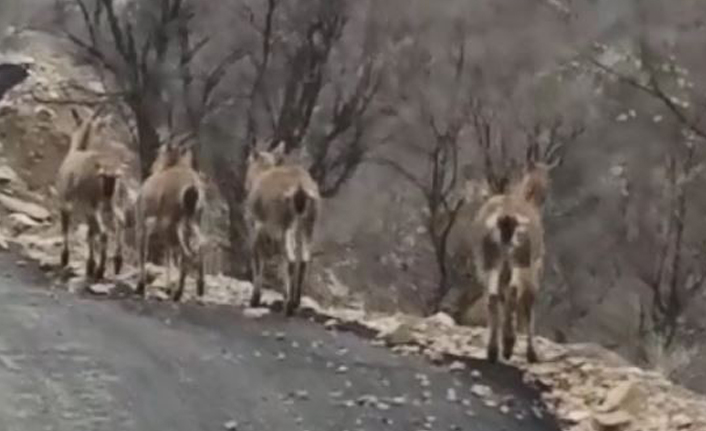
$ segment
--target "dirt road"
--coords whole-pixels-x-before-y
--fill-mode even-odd
[[[446,430],[530,431],[559,429],[546,414],[538,416],[538,400],[533,390],[524,386],[518,372],[502,366],[491,367],[479,360],[474,366],[477,371],[450,372],[447,367],[435,367],[422,359],[400,357],[353,334],[332,332],[303,319],[286,320],[275,314],[256,320],[244,317],[237,309],[122,300],[103,300],[48,289],[49,284],[33,266],[16,267],[17,256],[0,252],[0,429],[10,431],[73,431],[126,430],[183,431],[236,429],[241,431]],[[508,409],[484,405],[481,395],[484,390],[486,384]]]

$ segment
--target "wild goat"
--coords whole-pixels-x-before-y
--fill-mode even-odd
[[[246,216],[250,229],[251,261],[253,277],[253,288],[250,306],[259,306],[265,261],[269,244],[273,245],[280,259],[278,266],[283,280],[286,297],[285,314],[289,317],[299,305],[308,264],[311,259],[311,245],[315,227],[320,211],[320,196],[318,186],[307,171],[302,166],[284,164],[284,142],[272,151],[263,151],[253,150],[248,159],[246,175]]]
[[[190,269],[195,266],[197,273],[197,294],[202,297],[205,292],[203,261],[203,247],[200,226],[204,203],[204,192],[201,180],[197,172],[192,168],[192,155],[190,147],[171,143],[161,146],[151,170],[150,175],[141,186],[136,201],[136,211],[137,241],[139,260],[139,279],[137,289],[138,294],[144,296],[146,287],[146,274],[145,267],[150,241],[159,240],[164,247],[167,256],[172,254],[178,257],[180,272],[178,286],[172,293],[172,299],[177,302],[182,298],[186,276]]]
[[[502,323],[503,357],[507,360],[511,358],[516,340],[516,326],[525,328],[527,335],[526,359],[532,364],[538,360],[534,345],[534,303],[539,291],[545,255],[544,232],[541,211],[547,191],[549,181],[548,172],[552,167],[543,163],[536,163],[530,159],[522,178],[503,193],[492,196],[482,205],[475,217],[472,226],[475,267],[480,280],[485,284],[488,314],[489,336],[487,347],[488,361],[495,362],[498,358],[498,339],[500,335],[500,306],[504,307]]]
[[[98,151],[89,149],[96,120],[100,113],[98,108],[91,117],[83,121],[75,110],[71,111],[77,124],[77,128],[72,135],[69,150],[58,170],[56,184],[60,208],[61,226],[63,237],[63,250],[61,256],[61,267],[67,267],[70,258],[69,243],[69,233],[71,229],[72,218],[85,218],[88,225],[88,243],[89,253],[86,265],[86,278],[101,279],[104,275],[107,257],[108,239],[108,229],[114,233],[116,246],[114,260],[115,274],[119,273],[122,266],[122,222],[121,213],[116,209],[115,195],[120,183],[120,172],[108,155]],[[98,238],[99,260],[97,268],[95,261],[96,238]]]

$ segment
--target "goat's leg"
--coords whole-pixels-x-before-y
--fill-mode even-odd
[[[163,251],[163,261],[165,268],[165,286],[170,292],[174,290],[173,289],[171,279],[171,274],[172,264],[176,259],[172,247],[166,247]],[[175,265],[180,268],[179,264]]]
[[[93,279],[96,271],[95,254],[95,239],[97,234],[98,228],[96,219],[93,216],[89,216],[88,220],[87,241],[89,250],[86,265],[85,275],[87,279]]]
[[[137,294],[144,297],[146,293],[146,262],[149,245],[149,238],[152,230],[148,228],[148,224],[146,220],[142,221],[143,226],[138,233],[138,244],[139,278],[136,290]]]
[[[64,268],[69,264],[70,253],[69,248],[69,234],[71,222],[70,212],[67,208],[62,208],[60,212],[62,235],[63,233],[63,248],[61,256],[61,267]]]
[[[290,317],[298,306],[298,300],[297,295],[299,275],[299,260],[297,250],[296,232],[294,228],[290,227],[284,232],[284,254],[282,274],[286,295],[285,314]]]
[[[298,236],[297,265],[298,267],[296,272],[295,287],[295,299],[296,307],[300,306],[302,294],[307,277],[308,266],[311,259],[311,238],[310,233],[304,231],[300,231]]]
[[[172,294],[172,298],[174,302],[179,302],[183,295],[186,277],[187,277],[190,260],[187,255],[186,251],[181,248],[179,250],[179,263],[180,271],[177,288],[173,290]]]
[[[507,291],[507,296],[505,299],[503,317],[502,337],[503,343],[503,357],[508,361],[512,356],[516,342],[516,333],[515,320],[517,304],[518,288],[516,284],[511,283]]]
[[[105,273],[105,269],[107,260],[108,238],[107,231],[105,224],[100,213],[95,214],[95,221],[97,230],[96,233],[99,243],[99,261],[97,269],[94,275],[95,279],[99,280],[102,279]]]
[[[256,229],[252,243],[251,252],[252,287],[252,292],[250,302],[250,307],[259,307],[261,300],[261,291],[263,279],[264,259],[262,247],[264,246],[263,242],[262,233]]]
[[[524,288],[521,293],[519,299],[520,315],[524,321],[523,323],[527,336],[527,343],[526,358],[529,363],[536,363],[538,360],[534,345],[534,313],[533,309],[535,300],[535,296],[534,289],[530,288]]]
[[[120,274],[123,264],[123,246],[125,239],[124,221],[122,219],[119,221],[114,221],[115,242],[114,265],[114,271],[116,276]]]
[[[290,268],[294,265],[285,256],[281,256],[279,265],[281,277],[284,287],[284,291],[286,292],[284,312],[286,316],[292,316],[296,308],[295,299],[295,295],[292,277],[290,275]]]
[[[499,285],[500,279],[500,268],[489,270],[488,278],[487,303],[488,312],[489,336],[487,344],[487,359],[491,362],[497,362],[499,350],[498,346],[498,342],[500,319],[500,303],[501,301]]]
[[[197,294],[199,297],[203,297],[205,293],[205,286],[204,263],[203,249],[199,245],[196,256],[196,261],[197,281],[196,279]]]

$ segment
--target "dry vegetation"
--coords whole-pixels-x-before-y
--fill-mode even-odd
[[[52,106],[110,104],[139,157],[139,173],[145,178],[161,143],[186,132],[196,141],[195,162],[218,192],[207,210],[212,216],[209,235],[227,237],[223,271],[238,277],[250,277],[244,209],[246,162],[257,141],[285,142],[287,155],[303,162],[320,189],[326,211],[319,230],[312,279],[318,297],[332,299],[327,287],[337,283],[347,286],[346,300],[362,298],[369,308],[432,314],[461,291],[466,300],[449,302],[458,315],[481,297],[464,240],[464,214],[473,213],[484,193],[468,193],[485,182],[493,193],[505,188],[529,142],[563,145],[564,163],[552,173],[552,186],[544,209],[547,249],[542,294],[537,300],[538,332],[561,341],[595,341],[611,347],[640,364],[665,367],[665,358],[676,357],[682,366],[672,376],[706,391],[706,369],[695,358],[685,359],[683,351],[704,354],[706,322],[699,311],[706,303],[705,235],[702,226],[706,202],[700,195],[706,138],[703,49],[705,5],[691,0],[588,2],[445,1],[442,7],[420,0],[355,1],[225,0],[220,2],[72,0],[53,2],[35,0],[17,8],[18,1],[0,4],[0,17],[15,16],[23,23],[64,37],[66,52],[97,71],[99,85],[73,84],[70,99],[63,92],[41,98]]]

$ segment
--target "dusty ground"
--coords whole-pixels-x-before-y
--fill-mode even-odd
[[[447,366],[435,367],[420,359],[397,356],[354,335],[332,331],[302,319],[288,321],[276,314],[252,320],[233,308],[188,304],[177,307],[164,303],[133,300],[106,300],[48,289],[49,283],[33,265],[19,269],[14,253],[0,253],[0,270],[4,275],[0,284],[0,325],[4,328],[0,340],[0,393],[5,394],[0,409],[0,428],[7,430],[208,430],[229,429],[265,431],[294,430],[394,430],[429,429],[458,430],[558,430],[551,417],[543,411],[537,393],[522,382],[520,373],[475,361],[473,372],[449,371]],[[503,401],[504,409],[486,405],[491,396]]]

